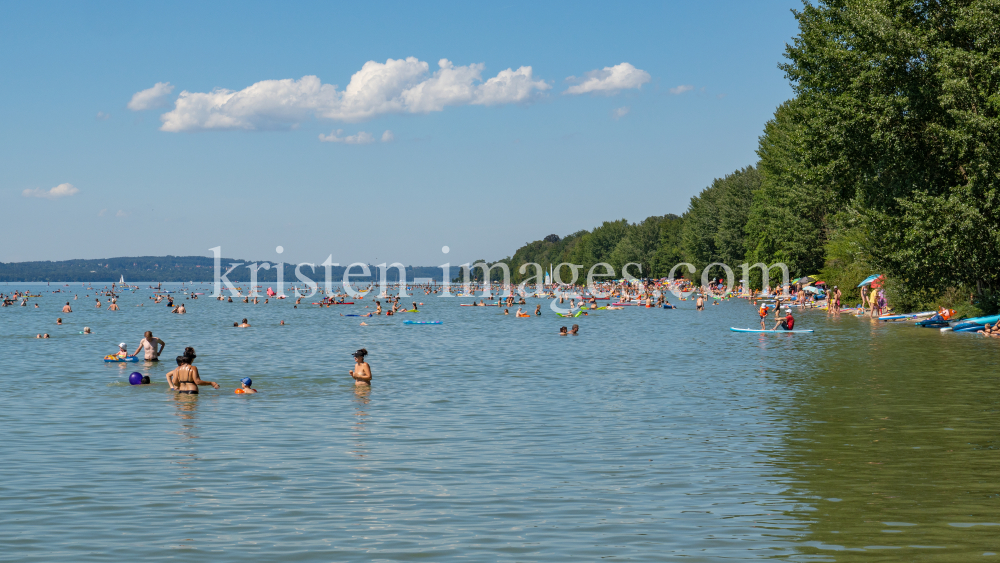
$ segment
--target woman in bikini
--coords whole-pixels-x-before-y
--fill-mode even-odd
[[[171,388],[176,390],[181,394],[199,394],[198,386],[210,385],[215,389],[219,389],[220,385],[213,381],[205,381],[200,378],[198,368],[192,365],[191,362],[196,356],[192,347],[186,347],[184,356],[178,356],[176,359],[178,366],[176,369],[166,374],[167,381]]]
[[[356,385],[371,385],[372,375],[370,366],[364,359],[368,354],[367,350],[363,348],[354,353],[356,365],[354,370],[349,371],[349,373],[356,383]]]

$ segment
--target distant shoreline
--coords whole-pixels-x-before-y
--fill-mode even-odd
[[[122,257],[86,260],[43,261],[0,263],[0,283],[94,283],[107,284],[116,283],[124,277],[126,284],[154,284],[163,282],[214,283],[214,258],[205,256],[169,256]],[[408,282],[418,278],[432,279],[440,282],[442,278],[442,268],[434,266],[406,266],[406,275]],[[237,267],[227,278],[234,283],[250,283],[250,270],[244,267]],[[258,283],[276,283],[277,277],[276,262],[271,262],[271,270],[260,270],[257,277]],[[295,274],[296,264],[284,263],[284,280],[286,284],[301,284]],[[307,268],[302,269],[306,275],[314,280],[323,280],[324,268],[317,263],[315,272]],[[377,268],[369,263],[373,276],[352,275],[352,281],[371,281],[377,278]],[[331,269],[332,279],[341,280],[346,266],[336,266]],[[250,263],[254,261],[225,258],[221,258],[222,265],[227,269],[231,263]],[[387,281],[398,281],[398,272],[390,267],[387,276]],[[461,273],[455,265],[451,269],[453,278]],[[139,279],[152,281],[134,281]]]

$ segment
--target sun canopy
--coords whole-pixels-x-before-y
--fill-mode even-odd
[[[873,274],[861,282],[857,287],[862,287],[870,284],[883,276],[880,274]]]
[[[806,291],[816,294],[822,294],[823,290],[820,288],[813,286],[808,286],[803,288]]]

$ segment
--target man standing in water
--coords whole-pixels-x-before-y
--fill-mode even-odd
[[[62,309],[62,312],[66,313],[70,313],[73,311],[72,310],[68,301]]]
[[[165,347],[165,343],[158,338],[153,337],[152,331],[146,331],[142,340],[133,355],[137,355],[140,350],[144,350],[145,358],[146,361],[158,361],[158,357],[162,352]],[[157,349],[157,344],[160,347]]]

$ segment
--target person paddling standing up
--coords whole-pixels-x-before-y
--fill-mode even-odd
[[[133,355],[137,355],[140,350],[144,350],[144,356],[146,361],[158,361],[158,357],[162,352],[165,347],[165,343],[161,339],[153,337],[152,331],[146,331],[142,340]]]

